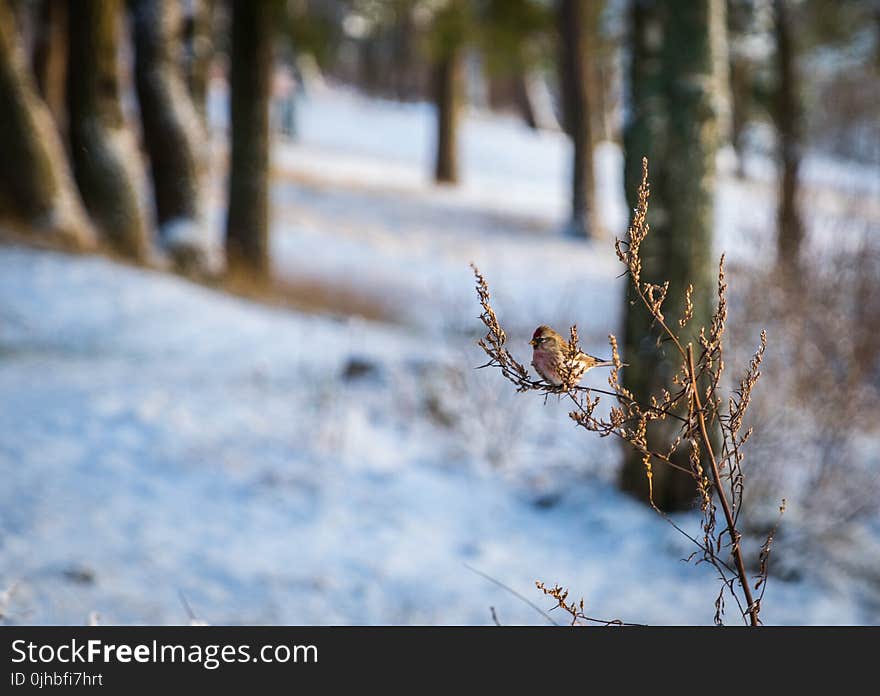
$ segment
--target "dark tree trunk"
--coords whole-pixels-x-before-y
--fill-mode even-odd
[[[589,56],[590,50],[585,40],[587,6],[583,0],[559,0],[557,11],[560,46],[561,90],[565,128],[571,138],[573,147],[571,215],[569,230],[572,235],[582,237],[593,237],[599,232],[595,207],[595,188],[593,158],[593,141],[588,88],[590,67]]]
[[[392,47],[392,53],[394,60],[394,91],[399,101],[411,101],[419,98],[424,92],[424,86],[420,69],[421,65],[419,57],[418,46],[419,39],[417,26],[413,16],[413,7],[409,2],[398,6],[398,21],[393,30]]]
[[[359,48],[358,66],[359,72],[359,85],[368,94],[375,96],[381,96],[384,76],[380,50],[379,39],[370,35],[360,41]]]
[[[148,217],[142,199],[145,181],[143,167],[135,139],[124,119],[121,103],[118,54],[119,35],[122,28],[123,6],[121,0],[71,0],[68,6],[70,35],[69,42],[69,64],[77,68],[68,71],[67,90],[69,113],[69,138],[76,180],[88,210],[104,238],[120,253],[139,259],[147,259],[150,249]]]
[[[458,182],[457,136],[460,104],[461,76],[462,67],[459,48],[451,48],[446,55],[436,62],[434,70],[434,94],[437,113],[437,130],[435,170],[435,181],[442,183],[454,183]]]
[[[210,69],[214,54],[213,45],[214,0],[193,0],[191,4],[191,12],[186,18],[184,25],[185,63],[186,80],[194,106],[201,119],[203,127],[207,129],[207,100],[210,77]]]
[[[727,59],[730,102],[730,141],[736,156],[736,176],[741,179],[746,177],[745,162],[745,131],[751,119],[754,106],[754,79],[756,72],[756,61],[746,48],[749,38],[754,34],[757,9],[753,3],[740,0],[727,0],[727,28],[730,44]]]
[[[802,107],[799,95],[799,80],[796,67],[797,51],[793,34],[791,10],[786,0],[774,0],[777,78],[778,84],[774,114],[778,140],[778,159],[780,176],[778,214],[778,256],[780,264],[792,269],[797,267],[804,233],[802,221],[798,208],[799,174],[802,145]]]
[[[731,143],[736,155],[736,175],[740,178],[745,178],[745,151],[744,134],[749,121],[751,106],[751,67],[745,59],[735,57],[730,66],[731,94]]]
[[[229,185],[229,206],[226,234],[226,250],[229,269],[232,274],[259,281],[267,278],[270,270],[268,189],[269,165],[269,109],[271,58],[272,10],[270,3],[233,0],[230,75],[231,99],[231,147]]]
[[[873,15],[874,35],[875,33],[874,44],[875,47],[874,56],[875,69],[880,70],[880,5],[875,5]]]
[[[587,76],[586,81],[587,101],[591,123],[591,133],[593,152],[598,143],[612,138],[611,120],[613,116],[610,112],[609,97],[609,72],[615,61],[614,57],[615,50],[608,38],[603,35],[602,26],[602,16],[605,10],[607,0],[590,0],[587,4],[584,20],[586,50],[587,54],[586,69]]]
[[[524,57],[520,55],[512,59],[510,63],[503,72],[486,70],[484,74],[487,88],[486,93],[489,108],[495,111],[506,111],[516,113],[531,130],[554,127],[545,122],[536,101],[533,84],[534,77]]]
[[[607,93],[608,89],[604,57],[596,56],[596,60],[590,61],[590,70],[588,78],[588,102],[590,104],[591,132],[594,152],[597,144],[603,141],[611,139],[611,131]]]
[[[723,0],[696,0],[670,8],[669,4],[638,0],[632,4],[630,22],[632,51],[629,80],[630,102],[625,134],[625,174],[628,199],[634,208],[643,157],[648,156],[652,195],[648,217],[651,231],[642,246],[643,280],[653,282],[669,281],[668,299],[663,309],[668,324],[676,326],[684,307],[685,290],[691,282],[694,286],[694,316],[684,333],[687,340],[695,340],[700,326],[707,326],[713,306],[714,280],[711,260],[715,166],[714,162],[718,142],[719,82],[714,78],[718,43],[725,40],[715,13],[724,11]],[[624,331],[625,384],[643,404],[670,384],[679,365],[677,354],[657,342],[658,334],[643,306],[638,305],[628,287]],[[672,510],[689,506],[696,494],[692,479],[669,466],[655,466],[653,478],[654,502],[663,509]],[[646,500],[649,489],[641,456],[626,448],[620,487]],[[653,423],[648,432],[656,442],[671,443],[677,431],[674,421]],[[686,452],[677,463],[688,467]]]
[[[486,82],[486,101],[488,108],[494,111],[500,111],[510,110],[516,107],[516,90],[512,76],[505,74],[500,74],[486,69],[484,72],[484,78]]]
[[[516,104],[519,112],[527,126],[533,130],[538,130],[540,126],[538,120],[534,106],[528,78],[528,70],[520,63],[513,77]]]
[[[94,232],[82,206],[56,126],[48,109],[37,93],[12,9],[8,0],[0,0],[0,101],[2,105],[3,125],[0,129],[0,214],[35,228],[63,244],[77,248],[91,247],[95,241]]]
[[[433,49],[432,86],[437,118],[435,169],[435,180],[439,183],[456,183],[459,179],[457,149],[457,139],[460,105],[463,89],[463,49],[467,9],[464,0],[451,0],[435,15],[433,33]]]
[[[36,9],[36,16],[32,57],[32,64],[38,90],[43,99],[49,107],[60,132],[66,132],[66,120],[65,83],[66,79],[68,46],[67,41],[67,3],[57,0],[40,0]]]
[[[187,90],[181,66],[176,59],[175,49],[179,44],[181,26],[178,3],[173,0],[131,0],[135,41],[135,77],[145,144],[149,154],[152,185],[161,241],[179,266],[187,269],[204,267],[208,263],[209,251],[201,185],[202,175],[200,158],[203,152],[202,134],[197,114]]]

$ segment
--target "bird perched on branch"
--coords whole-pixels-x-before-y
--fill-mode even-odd
[[[560,373],[560,368],[563,364],[566,349],[568,342],[559,334],[547,325],[541,325],[535,331],[529,343],[533,348],[533,354],[532,365],[541,377],[552,385],[557,387],[562,385],[564,381]],[[581,351],[572,359],[571,372],[571,384],[578,384],[584,373],[593,368],[598,367],[615,366],[613,361],[600,359]]]

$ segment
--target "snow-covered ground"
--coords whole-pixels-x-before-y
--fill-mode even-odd
[[[300,141],[276,146],[273,233],[276,269],[280,276],[345,286],[384,305],[395,321],[383,323],[270,309],[162,274],[115,264],[105,259],[0,246],[0,590],[12,586],[6,620],[24,623],[83,623],[94,610],[106,623],[185,623],[181,592],[200,618],[215,623],[370,624],[488,624],[493,606],[503,624],[544,622],[534,610],[467,567],[489,574],[544,607],[533,581],[568,585],[594,615],[648,623],[711,623],[718,584],[708,568],[681,562],[691,551],[666,522],[613,488],[618,445],[573,428],[563,405],[517,394],[496,374],[472,369],[481,359],[473,344],[481,326],[468,261],[477,261],[490,282],[516,351],[525,359],[527,334],[537,323],[579,324],[585,344],[601,354],[607,333],[618,329],[622,288],[610,243],[567,240],[559,236],[565,210],[567,144],[559,134],[533,134],[512,120],[473,114],[465,121],[462,187],[436,190],[428,182],[430,110],[423,106],[397,106],[330,89],[314,92],[299,112]],[[879,618],[845,588],[771,579],[762,615],[767,623],[862,623]],[[761,216],[772,215],[772,197],[754,183],[724,182],[718,245],[733,244],[739,234],[761,236]],[[620,234],[627,212],[618,188],[621,155],[610,145],[600,153],[603,215],[610,232]]]
[[[468,563],[538,601],[532,581],[564,582],[584,594],[593,614],[652,623],[709,623],[716,584],[707,570],[680,562],[687,549],[662,519],[618,493],[602,476],[577,476],[578,467],[599,473],[614,457],[613,444],[574,430],[556,405],[518,404],[505,425],[508,398],[487,393],[511,391],[492,374],[477,390],[443,371],[451,349],[430,345],[400,329],[266,309],[152,272],[118,266],[106,260],[3,247],[0,253],[0,393],[2,545],[2,583],[16,585],[7,614],[13,622],[80,623],[94,610],[107,622],[174,623],[188,620],[177,595],[182,591],[201,618],[216,623],[489,623],[491,605],[504,623],[542,622],[532,609],[467,569]],[[846,623],[865,619],[845,596],[829,596],[816,587],[773,580],[764,602],[767,622]],[[353,358],[367,371],[346,380]],[[502,449],[497,469],[492,467],[492,447]],[[466,377],[476,356],[463,357]]]

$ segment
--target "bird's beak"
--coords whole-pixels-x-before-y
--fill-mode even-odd
[[[537,342],[534,338],[529,341],[529,345],[533,346],[531,347],[535,347],[537,346]]]

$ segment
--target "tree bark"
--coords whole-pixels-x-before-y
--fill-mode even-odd
[[[76,180],[88,210],[103,237],[120,253],[139,259],[147,259],[150,250],[148,217],[143,200],[145,177],[135,139],[124,119],[121,103],[118,51],[123,12],[122,0],[71,0],[68,5],[70,34],[69,41],[69,64],[77,68],[68,71],[67,89],[70,144]]]
[[[530,88],[528,70],[523,63],[525,61],[519,60],[517,68],[513,77],[513,85],[517,107],[519,112],[527,126],[531,129],[537,131],[540,127]]]
[[[608,61],[608,56],[594,54],[594,60],[590,60],[590,72],[588,78],[588,101],[590,105],[591,125],[591,133],[594,151],[596,146],[604,140],[610,141],[612,137],[612,116],[609,112],[607,65]],[[601,37],[590,33],[591,44],[594,40],[596,46]]]
[[[67,121],[65,91],[68,46],[67,41],[67,3],[56,0],[39,0],[35,14],[36,16],[32,57],[32,65],[38,91],[50,110],[61,133],[65,133]]]
[[[561,89],[565,127],[571,138],[573,147],[571,215],[568,230],[574,236],[589,238],[597,235],[599,231],[598,217],[595,204],[595,187],[593,153],[593,141],[589,97],[590,50],[585,41],[587,7],[584,0],[558,0],[557,15],[560,44]]]
[[[34,228],[66,246],[85,248],[95,245],[94,231],[82,206],[57,129],[48,108],[37,93],[9,0],[0,0],[0,101],[3,105],[3,126],[0,130],[0,211],[4,216]]]
[[[174,0],[131,0],[135,41],[135,78],[144,138],[151,165],[151,177],[157,219],[162,243],[177,265],[184,269],[204,270],[209,262],[210,253],[202,190],[202,167],[200,159],[204,150],[199,119],[187,89],[181,67],[174,50],[179,45],[181,26],[178,3]]]
[[[713,13],[724,12],[723,0],[696,0],[671,7],[666,3],[636,0],[631,7],[630,23],[632,52],[629,79],[630,104],[624,133],[626,189],[631,208],[635,207],[636,193],[641,177],[641,159],[647,155],[652,192],[648,217],[651,231],[642,246],[643,280],[651,282],[669,281],[668,299],[663,310],[668,323],[676,325],[683,312],[686,287],[693,283],[694,316],[682,334],[694,342],[700,326],[708,326],[715,295],[714,269],[711,262],[716,150],[718,145],[718,115],[717,44],[725,38]],[[624,331],[624,360],[630,364],[624,371],[624,384],[643,404],[670,384],[679,366],[676,355],[657,342],[657,333],[643,307],[635,303],[632,291],[628,287]],[[654,501],[663,510],[686,508],[696,496],[692,478],[670,467],[655,466],[653,479]],[[621,475],[621,489],[647,500],[648,488],[641,456],[627,448]],[[667,444],[673,440],[677,430],[674,421],[652,423],[648,437]],[[679,464],[688,467],[687,454],[681,452]]]
[[[212,32],[215,0],[191,0],[191,10],[184,23],[185,61],[186,80],[193,104],[202,122],[203,128],[207,130],[207,101],[210,78],[210,69],[214,54]]]
[[[244,276],[258,282],[267,279],[270,272],[268,187],[269,167],[269,110],[272,24],[270,3],[233,0],[230,75],[231,99],[231,147],[229,185],[229,207],[226,232],[226,248],[229,270],[236,277]]]
[[[745,144],[744,140],[745,130],[749,122],[751,110],[751,82],[752,74],[751,67],[745,58],[734,57],[730,66],[731,94],[731,143],[736,155],[736,174],[738,178],[745,178]]]
[[[418,49],[419,38],[418,29],[413,16],[414,4],[407,2],[397,3],[397,23],[393,29],[392,52],[394,63],[393,79],[394,83],[394,91],[399,101],[414,101],[424,94],[424,87]]]
[[[774,0],[774,29],[776,44],[777,89],[774,116],[778,140],[778,163],[780,175],[778,211],[778,258],[780,265],[792,270],[797,267],[804,233],[803,224],[798,208],[799,174],[803,133],[803,116],[799,93],[799,80],[796,67],[797,51],[793,34],[791,10],[786,0]]]
[[[437,136],[435,174],[435,180],[440,183],[456,183],[458,179],[457,137],[460,105],[461,75],[462,68],[459,48],[451,48],[448,53],[436,62],[434,70],[434,91],[437,114]]]
[[[752,115],[754,98],[753,91],[754,87],[755,61],[745,48],[747,38],[755,31],[755,8],[753,4],[734,0],[727,0],[727,20],[730,45],[728,65],[730,103],[730,141],[736,157],[736,176],[741,179],[746,177],[745,160],[745,132]]]
[[[457,144],[460,105],[463,91],[463,47],[466,24],[466,7],[463,0],[450,0],[435,16],[433,34],[433,92],[437,118],[435,169],[435,180],[439,183],[456,183],[459,179]]]

